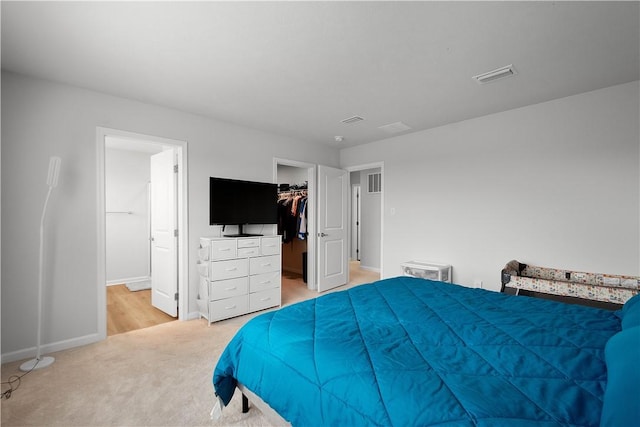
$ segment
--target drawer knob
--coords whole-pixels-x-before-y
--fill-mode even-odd
[[[272,298],[269,297],[265,297],[267,298],[262,298],[261,301],[268,301]]]
[[[236,305],[231,306],[225,307],[225,310],[231,310],[236,308]]]
[[[227,291],[230,291],[235,290],[238,288],[235,286],[234,287],[230,287],[224,289]]]
[[[233,271],[237,270],[237,267],[230,267],[232,268],[227,268],[226,271]]]

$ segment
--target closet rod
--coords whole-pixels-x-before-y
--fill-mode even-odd
[[[308,190],[306,189],[303,189],[299,190],[292,190],[282,191],[278,192],[278,196],[287,195],[306,195],[308,194]]]
[[[134,213],[131,211],[106,211],[107,214],[125,214],[130,215]]]

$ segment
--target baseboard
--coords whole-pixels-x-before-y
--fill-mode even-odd
[[[48,344],[43,344],[41,347],[41,354],[45,355],[56,352],[86,345],[101,341],[100,335],[96,333],[92,334]],[[19,360],[34,358],[37,354],[37,347],[33,347],[29,348],[7,353],[1,355],[1,362],[2,364]]]
[[[142,282],[143,281],[149,280],[152,278],[149,276],[138,276],[140,277],[122,278],[124,279],[108,280],[106,283],[107,286],[117,285],[121,284],[130,283]]]
[[[184,320],[188,321],[191,320],[198,320],[200,317],[200,313],[196,311],[197,312],[192,312],[187,314],[186,318]]]
[[[361,263],[359,267],[364,270],[380,273],[380,268],[364,266]]]

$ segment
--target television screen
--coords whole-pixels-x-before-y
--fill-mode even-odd
[[[210,225],[232,225],[255,224],[277,224],[277,184],[210,177]]]

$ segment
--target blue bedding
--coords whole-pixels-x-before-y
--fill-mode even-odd
[[[400,426],[595,426],[599,425],[607,377],[604,348],[609,338],[621,330],[621,321],[615,312],[499,293],[410,277],[397,277],[351,288],[260,315],[247,323],[230,342],[217,363],[213,379],[216,394],[228,405],[238,381],[258,395],[284,418],[295,426],[324,425],[354,426],[369,425]]]

